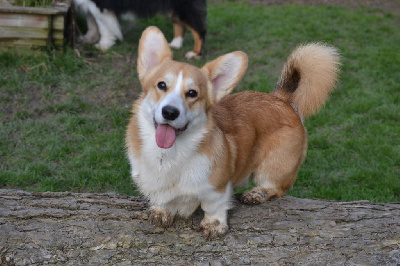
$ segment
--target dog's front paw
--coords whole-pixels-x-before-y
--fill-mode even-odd
[[[228,230],[228,225],[220,222],[219,220],[209,220],[203,219],[200,225],[202,232],[203,237],[207,239],[207,240],[211,240],[215,238],[220,237],[226,234]]]
[[[174,216],[159,208],[153,207],[150,209],[149,218],[149,222],[155,226],[168,227],[173,224]]]
[[[252,204],[252,205],[264,203],[270,199],[270,196],[266,190],[262,188],[256,187],[243,193],[240,199],[241,201],[242,202],[246,204]]]

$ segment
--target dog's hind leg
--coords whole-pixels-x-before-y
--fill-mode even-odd
[[[101,35],[100,40],[95,46],[98,49],[104,52],[106,51],[114,45],[117,39],[122,40],[122,35],[117,17],[112,11],[105,10],[97,16],[95,14],[96,21]]]
[[[188,27],[192,34],[194,39],[194,47],[193,51],[190,51],[185,54],[185,58],[188,59],[200,59],[202,55],[203,48],[204,42],[204,37],[201,36],[201,34],[192,28],[190,27]]]
[[[98,42],[100,35],[98,27],[96,21],[93,16],[89,11],[86,15],[87,21],[87,27],[88,29],[85,35],[81,37],[81,41],[84,43],[92,44]]]
[[[304,160],[306,154],[307,144],[306,136],[304,131],[296,130],[281,129],[276,133],[269,137],[268,146],[264,147],[261,162],[254,173],[254,181],[257,186],[243,193],[241,199],[245,204],[258,204],[263,203],[274,197],[281,197],[294,183],[301,165]]]
[[[194,42],[194,46],[193,50],[186,53],[185,56],[188,59],[198,59],[202,57],[205,39],[207,31],[207,23],[206,19],[207,15],[207,5],[206,0],[194,0],[192,1],[182,1],[184,6],[178,11],[177,16],[181,22],[182,21],[186,28],[190,30],[193,36]]]
[[[175,49],[179,49],[182,47],[183,41],[183,37],[185,32],[185,28],[188,28],[191,32],[194,39],[194,46],[193,51],[190,51],[185,54],[186,59],[200,59],[202,54],[204,42],[204,36],[196,30],[191,27],[178,19],[176,19],[173,23],[174,33],[174,37],[170,44],[169,45],[170,47]]]
[[[173,25],[174,33],[174,37],[172,41],[169,44],[170,47],[175,49],[179,49],[182,47],[183,41],[183,37],[185,32],[185,28],[183,24],[180,22],[176,21],[176,23],[174,20]]]
[[[106,9],[103,12],[104,16],[102,17],[104,21],[104,23],[112,35],[114,35],[114,38],[116,38],[121,41],[123,40],[123,36],[121,31],[120,24],[116,15],[114,12]]]

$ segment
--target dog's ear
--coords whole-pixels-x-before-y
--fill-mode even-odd
[[[140,81],[146,73],[161,63],[164,59],[172,59],[172,53],[166,40],[162,32],[158,28],[154,26],[150,26],[143,32],[139,42],[139,46],[137,68]]]
[[[210,95],[214,96],[213,97],[213,102],[217,102],[230,93],[241,79],[247,69],[248,59],[246,54],[240,51],[235,51],[237,52],[230,53],[220,57],[215,60],[210,62],[203,66],[203,70],[207,73],[210,80],[212,84],[212,91]]]

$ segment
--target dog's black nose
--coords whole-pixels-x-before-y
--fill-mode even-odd
[[[163,107],[162,110],[162,116],[167,120],[173,121],[174,120],[179,116],[180,112],[178,109],[172,106],[166,105],[168,106]]]

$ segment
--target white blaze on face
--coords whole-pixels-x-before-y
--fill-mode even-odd
[[[188,121],[186,117],[184,101],[181,96],[182,94],[181,92],[183,88],[183,75],[182,71],[180,71],[177,78],[174,89],[167,92],[168,93],[160,102],[157,106],[155,113],[155,120],[158,126],[156,132],[156,139],[157,145],[161,148],[170,148],[174,144],[176,137],[176,130],[183,128],[187,125]],[[173,107],[179,110],[179,116],[174,120],[168,120],[163,117],[162,112],[163,108],[167,106]],[[173,79],[173,75],[167,74],[165,77],[166,83],[172,83]]]
[[[155,119],[158,124],[168,124],[177,129],[184,127],[188,122],[185,114],[184,99],[182,99],[181,94],[183,83],[183,75],[182,71],[180,71],[177,78],[176,84],[173,90],[168,91],[166,96],[159,102],[155,111]],[[176,108],[179,110],[180,114],[175,120],[171,121],[166,120],[162,115],[162,109],[166,106],[171,106]],[[165,78],[167,80],[171,80],[171,74],[167,74]]]

